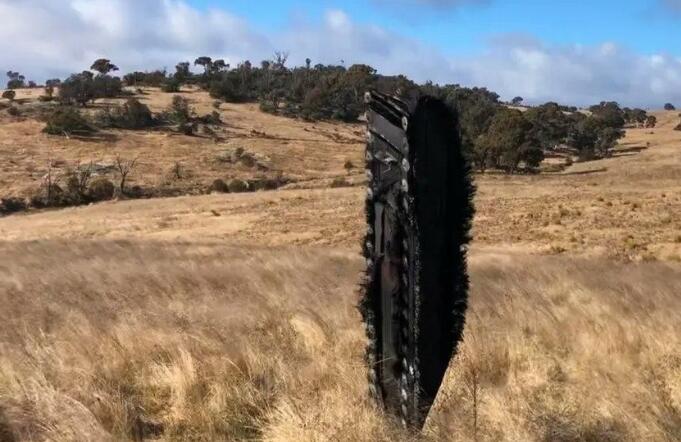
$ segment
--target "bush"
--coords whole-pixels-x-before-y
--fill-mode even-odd
[[[71,202],[66,197],[62,187],[55,183],[50,184],[41,186],[30,198],[30,205],[35,208],[56,207],[62,207],[67,205]]]
[[[194,110],[190,108],[188,100],[179,95],[173,96],[171,107],[163,113],[161,118],[170,123],[178,125],[178,131],[186,135],[191,136],[195,134],[198,128],[198,125],[196,121]]]
[[[74,109],[70,108],[60,108],[47,117],[47,124],[43,131],[48,134],[53,135],[84,134],[89,134],[95,131],[94,129],[80,113]]]
[[[111,127],[123,129],[141,129],[154,126],[156,122],[149,108],[137,99],[131,98],[122,106],[100,112],[96,117],[96,123],[101,127]]]
[[[167,80],[167,72],[158,70],[151,72],[135,72],[127,74],[123,77],[126,85],[131,86],[143,86],[158,87],[164,84]]]
[[[224,73],[222,79],[211,82],[208,88],[210,96],[214,98],[218,98],[227,102],[237,103],[249,101],[252,97],[240,77],[237,73]]]
[[[113,198],[115,191],[115,187],[113,183],[109,180],[105,178],[97,178],[90,183],[88,190],[88,195],[92,201],[100,201],[109,200]]]
[[[249,190],[249,185],[246,181],[238,179],[233,179],[229,182],[228,186],[229,192],[236,193],[244,192],[248,192]]]
[[[271,113],[276,113],[277,109],[276,107],[269,102],[262,99],[259,103],[259,108],[262,112]]]
[[[241,157],[244,153],[246,153],[245,149],[242,147],[236,147],[232,153],[232,162],[237,162]]]
[[[677,131],[681,131],[681,123],[680,123],[676,126],[675,126],[674,130]]]
[[[245,166],[249,168],[255,167],[257,165],[257,161],[255,157],[252,153],[247,152],[243,152],[238,156],[238,161]]]
[[[219,112],[215,111],[211,113],[203,116],[199,118],[199,121],[204,124],[216,125],[220,125],[222,122],[221,117]]]
[[[210,126],[204,125],[202,127],[201,125],[201,130],[204,135],[208,137],[210,137],[217,141],[218,137],[216,133]]]
[[[94,90],[93,78],[90,73],[83,72],[82,74],[76,74],[72,75],[61,84],[59,88],[59,98],[64,103],[85,105],[90,101],[96,98]]]
[[[59,97],[62,102],[72,104],[78,104],[85,106],[88,102],[93,101],[98,98],[114,98],[120,96],[123,92],[120,78],[107,75],[99,75],[95,77],[88,71],[78,74],[71,75],[68,79],[61,83],[59,90]]]
[[[178,128],[179,132],[187,136],[194,136],[198,129],[198,127],[197,123],[193,122],[188,122],[186,123],[182,123],[178,125]]]
[[[125,125],[129,128],[135,129],[149,127],[154,125],[154,119],[150,110],[147,106],[136,99],[129,99],[123,107],[123,120]]]
[[[180,88],[181,84],[178,80],[174,78],[170,78],[163,83],[161,87],[162,91],[168,93],[176,93],[180,92]]]
[[[2,98],[12,101],[14,100],[16,96],[16,92],[13,90],[7,90],[3,92],[2,97]]]
[[[209,192],[225,193],[229,193],[229,188],[227,184],[221,179],[215,179],[209,188]]]
[[[11,106],[7,109],[7,113],[11,116],[13,116],[17,117],[21,115],[21,112],[17,107]]]
[[[27,205],[25,199],[15,197],[6,198],[0,199],[0,214],[9,214],[18,212],[23,211],[27,209]]]
[[[275,190],[285,184],[287,181],[280,176],[275,178],[260,177],[250,180],[249,181],[249,188],[254,191],[265,190]]]
[[[114,98],[120,96],[123,91],[123,85],[120,78],[107,75],[99,75],[94,78],[93,83],[94,92],[95,98]]]

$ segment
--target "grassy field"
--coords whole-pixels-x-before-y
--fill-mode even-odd
[[[363,176],[363,156],[364,128],[360,125],[321,122],[309,123],[270,115],[260,112],[257,104],[236,104],[222,103],[217,111],[225,124],[217,128],[214,135],[184,136],[161,130],[140,131],[104,130],[94,136],[80,139],[49,136],[41,132],[45,124],[30,118],[31,111],[44,104],[36,102],[43,89],[21,90],[17,93],[18,107],[26,116],[13,117],[0,110],[0,188],[5,196],[25,196],[39,186],[51,163],[55,175],[63,174],[69,169],[92,161],[104,167],[112,165],[116,156],[126,159],[138,158],[138,165],[132,175],[130,184],[156,187],[171,186],[187,191],[203,191],[215,179],[248,179],[260,176],[270,177],[282,174],[298,187],[326,187],[334,177],[347,176],[349,172],[343,167],[348,160],[357,167],[349,173]],[[186,98],[198,115],[206,115],[215,110],[212,100],[206,92],[188,89],[178,94],[162,93],[154,89],[144,89],[144,94],[134,96],[156,113],[166,110],[170,107],[174,94]],[[233,163],[223,160],[239,147],[255,158],[257,165]],[[94,114],[112,104],[123,104],[125,99],[100,100],[84,109],[85,113]],[[175,164],[180,164],[184,173],[181,179],[168,179]]]
[[[358,241],[363,228],[361,187],[328,189],[325,180],[346,174],[343,161],[362,162],[361,126],[302,123],[261,114],[251,105],[221,105],[227,130],[242,134],[225,140],[270,158],[275,167],[313,187],[253,193],[110,202],[85,207],[29,212],[0,219],[0,441],[85,440],[176,440],[361,441],[393,440],[512,441],[673,441],[681,439],[681,217],[681,133],[671,130],[679,121],[676,113],[656,113],[661,124],[655,129],[631,129],[612,159],[576,164],[560,173],[535,176],[479,175],[471,263],[472,294],[465,337],[422,436],[403,433],[368,402],[362,355],[365,337],[355,305],[362,266]],[[0,172],[0,185],[21,191],[37,183],[25,167],[40,169],[49,140],[66,162],[111,154],[119,149],[136,149],[145,164],[134,177],[140,182],[157,180],[177,158],[191,165],[199,182],[217,176],[196,160],[223,148],[222,142],[145,132],[117,132],[115,140],[103,143],[49,138],[39,133],[40,123],[3,116],[0,122],[0,158],[12,158]],[[204,113],[211,107],[207,95],[187,93]],[[144,98],[159,110],[170,96],[151,93]],[[252,173],[234,167],[218,174]],[[330,139],[337,132],[349,140]]]

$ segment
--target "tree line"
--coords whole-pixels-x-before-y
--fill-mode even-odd
[[[640,109],[622,108],[617,102],[601,102],[585,111],[551,102],[521,110],[510,108],[508,104],[520,106],[523,97],[515,97],[510,104],[501,102],[499,95],[485,88],[465,87],[455,84],[440,85],[431,83],[417,84],[403,75],[383,76],[370,66],[359,63],[351,66],[314,64],[308,58],[304,66],[287,67],[288,54],[277,52],[272,58],[255,65],[248,60],[233,66],[223,60],[204,56],[196,58],[193,63],[202,72],[192,73],[192,63],[184,61],[177,64],[174,71],[131,72],[120,78],[111,74],[119,68],[108,59],[97,59],[88,70],[71,75],[63,81],[56,79],[46,82],[44,100],[58,99],[62,104],[84,106],[96,99],[118,97],[125,94],[124,87],[158,87],[169,93],[178,92],[183,85],[193,85],[208,91],[213,98],[233,103],[257,102],[264,112],[309,120],[339,120],[347,122],[357,121],[364,109],[363,97],[365,91],[372,89],[410,99],[425,93],[439,97],[458,111],[465,148],[477,170],[498,169],[512,172],[536,170],[546,153],[558,149],[570,149],[582,160],[607,157],[624,133],[625,126],[655,127],[655,117]],[[10,89],[26,86],[24,75],[10,71],[8,85]],[[57,86],[59,97],[52,97]]]

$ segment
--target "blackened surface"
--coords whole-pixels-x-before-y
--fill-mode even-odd
[[[367,170],[372,171],[366,209],[368,230],[364,246],[367,268],[360,308],[366,325],[369,342],[367,353],[371,389],[378,403],[412,429],[420,429],[425,421],[462,332],[467,301],[468,280],[463,246],[467,244],[473,210],[469,168],[462,154],[456,114],[439,101],[428,96],[407,104],[377,93],[368,94],[370,139],[367,148]],[[402,162],[405,153],[409,162]]]
[[[420,262],[419,279],[420,295],[418,299],[418,350],[421,396],[419,403],[425,412],[420,419],[425,420],[427,410],[432,405],[449,363],[462,334],[467,303],[468,280],[464,245],[468,244],[473,210],[472,198],[474,190],[470,178],[470,169],[461,151],[461,142],[456,114],[440,101],[429,97],[424,97],[420,101],[410,122],[409,138],[414,167],[414,185],[415,209],[420,246],[419,257]]]

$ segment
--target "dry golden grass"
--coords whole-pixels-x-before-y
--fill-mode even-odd
[[[672,130],[678,121],[677,113],[658,113],[658,129],[632,129],[612,159],[574,165],[563,173],[528,176],[479,175],[471,259],[472,295],[465,337],[426,428],[420,436],[404,434],[368,402],[362,357],[365,336],[354,306],[361,267],[358,242],[363,228],[363,189],[309,189],[112,202],[85,207],[27,213],[0,218],[0,441],[163,440],[369,441],[395,440],[510,441],[680,441],[681,435],[681,231],[681,133]],[[35,186],[47,156],[46,142],[59,144],[52,152],[68,163],[126,151],[144,159],[136,182],[153,184],[178,158],[200,171],[197,182],[226,174],[247,177],[251,171],[234,168],[215,172],[202,161],[226,146],[207,140],[145,132],[117,132],[113,144],[43,137],[38,123],[0,117],[0,159],[0,191]],[[222,105],[227,147],[241,145],[268,158],[282,171],[301,180],[298,186],[324,187],[332,177],[344,175],[344,159],[361,164],[360,126],[312,124],[263,115],[250,105]],[[200,92],[186,92],[202,114],[210,111],[210,100]],[[156,111],[167,105],[171,95],[152,93],[143,97]]]
[[[45,241],[2,245],[0,249],[0,349],[0,433],[8,440],[127,440],[161,431],[162,440],[243,440],[296,441],[347,440],[352,441],[409,440],[415,437],[400,432],[368,402],[362,356],[364,337],[355,306],[354,289],[362,263],[354,251],[305,248],[245,248],[209,242],[181,244],[146,241]],[[476,250],[472,258],[472,301],[464,342],[421,440],[677,440],[681,435],[681,340],[677,328],[681,318],[681,269],[659,263],[615,265],[607,261],[534,256],[492,249]]]
[[[259,111],[257,104],[235,104],[223,103],[218,110],[224,125],[216,129],[217,138],[202,135],[190,137],[164,131],[138,131],[104,130],[94,138],[70,139],[42,134],[45,124],[26,117],[13,117],[0,110],[0,196],[25,196],[38,187],[52,162],[56,176],[81,163],[93,162],[110,166],[117,155],[127,159],[138,158],[138,164],[131,176],[131,184],[158,187],[168,186],[194,192],[206,189],[214,179],[248,179],[263,175],[272,177],[281,173],[297,183],[297,187],[321,187],[329,184],[334,177],[347,175],[344,165],[347,159],[359,167],[352,174],[362,176],[364,130],[361,124],[347,124],[328,122],[311,123],[265,114]],[[212,106],[213,101],[206,92],[187,88],[181,94],[170,94],[147,88],[144,95],[134,96],[156,113],[170,108],[173,95],[180,95],[186,98],[199,115],[206,115],[215,110]],[[254,155],[267,170],[263,171],[243,164],[232,164],[220,161],[219,157],[239,147]],[[18,90],[17,98],[23,101],[16,107],[23,109],[35,106],[41,90]],[[124,102],[123,98],[112,100],[100,100],[83,111],[92,113],[102,109],[108,104]],[[179,162],[187,175],[183,179],[168,181],[169,171]]]
[[[110,143],[49,137],[40,133],[43,124],[30,120],[10,121],[8,116],[0,117],[0,158],[8,159],[0,164],[0,196],[26,193],[40,184],[50,155],[63,169],[93,158],[108,162],[117,154],[140,158],[140,165],[132,174],[133,183],[162,187],[174,162],[181,162],[189,177],[171,184],[189,191],[204,190],[214,178],[251,178],[261,173],[243,166],[215,162],[216,154],[240,146],[268,160],[270,174],[280,172],[299,181],[286,187],[292,191],[249,196],[202,196],[164,201],[132,202],[0,220],[0,234],[16,240],[63,236],[79,238],[145,236],[168,238],[192,236],[254,241],[260,244],[331,244],[356,245],[362,232],[363,188],[305,191],[294,189],[327,188],[333,178],[347,175],[342,164],[349,158],[357,167],[362,165],[361,125],[310,123],[260,113],[254,105],[222,104],[221,113],[228,126],[222,131],[226,141],[216,144],[210,139],[154,132],[112,131],[117,140]],[[476,177],[478,186],[475,240],[481,244],[510,246],[550,254],[566,252],[635,261],[655,259],[681,261],[681,132],[672,130],[679,120],[677,112],[656,112],[659,123],[656,129],[631,129],[611,159],[575,164],[564,172],[531,176],[488,174]],[[151,90],[141,97],[155,110],[167,108],[173,95]],[[210,111],[212,101],[205,92],[189,91],[184,93],[202,114]],[[350,182],[361,183],[364,178],[359,168],[350,175]],[[212,214],[215,210],[223,216],[217,220]]]

